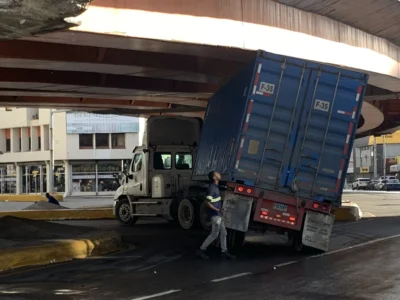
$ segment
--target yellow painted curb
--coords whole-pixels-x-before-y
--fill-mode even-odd
[[[358,205],[354,203],[349,202],[347,203],[343,203],[341,207],[336,209],[335,214],[335,220],[338,221],[357,221],[361,219],[362,217],[362,213]]]
[[[0,212],[0,217],[9,216],[28,219],[37,220],[45,220],[49,221],[62,220],[79,220],[102,219],[115,219],[112,208],[102,208],[100,209],[70,209],[48,210],[32,210],[10,211]]]
[[[0,271],[3,271],[17,268],[31,266],[36,266],[69,261],[75,259],[82,259],[91,256],[102,255],[118,251],[122,249],[121,237],[117,233],[111,232],[101,236],[88,239],[74,240],[63,240],[51,242],[38,246],[33,246],[17,248],[11,248],[0,251]]]
[[[0,195],[0,201],[15,202],[30,202],[47,201],[47,198],[43,195],[37,194],[39,195]],[[63,201],[63,195],[59,194],[53,194],[52,196],[58,201]]]

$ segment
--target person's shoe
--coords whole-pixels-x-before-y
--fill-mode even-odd
[[[205,251],[201,250],[197,250],[196,253],[197,256],[203,259],[209,259],[209,257],[206,253]]]
[[[221,258],[224,259],[230,259],[228,260],[236,259],[236,256],[231,254],[228,252],[222,252],[221,254]]]

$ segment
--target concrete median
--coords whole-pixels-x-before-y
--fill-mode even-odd
[[[30,202],[47,201],[45,195],[0,195],[0,202]],[[63,201],[63,195],[57,194],[53,194],[52,196],[58,201]]]
[[[107,233],[106,235],[97,237],[79,240],[74,240],[46,241],[40,245],[12,248],[0,250],[0,271],[8,270],[22,267],[44,265],[69,261],[75,259],[82,259],[91,256],[103,255],[121,250],[121,237],[117,234]]]
[[[335,220],[338,221],[357,221],[361,219],[362,217],[362,213],[360,208],[356,203],[350,202],[343,202],[341,207],[336,209],[335,216],[336,216]]]
[[[113,212],[113,208],[94,208],[92,209],[68,209],[46,210],[28,210],[12,211],[0,212],[0,217],[10,216],[15,217],[28,219],[35,220],[46,220],[50,221],[65,220],[83,220],[106,219],[114,219]]]
[[[19,218],[7,216],[0,219],[0,271],[4,271],[23,267],[45,265],[69,261],[75,259],[82,259],[91,256],[98,256],[118,251],[122,249],[122,244],[120,235],[113,231],[105,231],[79,226],[73,226]]]

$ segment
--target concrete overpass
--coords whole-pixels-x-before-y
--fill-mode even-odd
[[[397,17],[400,12],[400,2],[392,0],[354,0],[350,2],[343,0],[245,0],[205,0],[201,2],[190,0],[139,1],[95,0],[86,7],[88,1],[72,0],[68,6],[61,0],[52,0],[52,8],[42,5],[39,10],[22,9],[34,3],[29,0],[21,0],[17,8],[14,0],[2,0],[0,4],[1,35],[6,39],[21,38],[17,40],[0,42],[0,104],[10,106],[28,106],[32,105],[112,110],[118,108],[129,114],[172,113],[201,114],[210,95],[249,60],[258,49],[319,61],[368,72],[370,77],[367,101],[363,108],[363,117],[358,132],[359,136],[394,128],[400,124],[400,106],[396,102],[400,86],[400,51],[399,47],[400,21]],[[79,25],[66,30],[50,33],[42,33],[75,25]],[[1,13],[6,14],[8,19],[3,19]],[[37,0],[42,4],[49,1]],[[28,36],[37,33],[33,38]]]

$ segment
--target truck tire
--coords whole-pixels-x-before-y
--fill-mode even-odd
[[[243,232],[236,230],[231,229],[227,229],[227,245],[228,251],[232,253],[236,253],[240,251],[244,244],[245,238],[245,232]]]
[[[305,247],[303,243],[302,242],[302,231],[298,232],[291,232],[289,235],[291,246],[294,252],[298,253],[303,251]]]
[[[199,212],[199,216],[200,224],[202,228],[208,231],[211,230],[212,225],[211,223],[211,219],[208,212],[208,208],[207,203],[206,201],[202,201],[200,207]]]
[[[115,208],[116,214],[116,218],[121,225],[126,226],[130,226],[134,225],[137,221],[139,217],[135,217],[131,216],[130,206],[129,203],[128,199],[124,198],[121,198],[116,204],[116,210]]]
[[[177,217],[179,224],[183,229],[188,230],[194,228],[198,222],[197,223],[198,217],[198,213],[196,207],[196,203],[187,199],[184,199],[180,201],[177,212]]]

